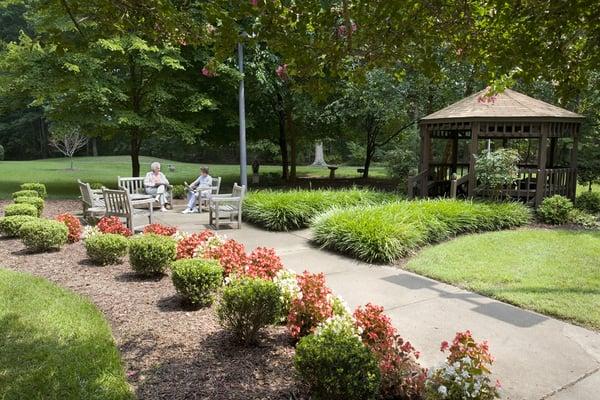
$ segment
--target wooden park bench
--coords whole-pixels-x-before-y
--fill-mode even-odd
[[[208,209],[209,207],[209,224],[214,225],[216,229],[219,229],[221,219],[227,218],[231,224],[237,218],[237,229],[241,229],[242,217],[242,205],[246,189],[244,185],[240,186],[235,183],[231,194],[214,195],[209,198]]]

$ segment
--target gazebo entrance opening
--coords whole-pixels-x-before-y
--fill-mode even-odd
[[[558,194],[574,199],[576,187],[577,140],[582,117],[576,114],[507,89],[493,104],[481,104],[479,100],[482,92],[473,95],[420,120],[421,138],[421,158],[419,175],[409,179],[409,196],[449,196],[453,194],[464,197],[484,196],[488,195],[478,182],[475,169],[475,156],[480,155],[486,150],[492,151],[502,147],[516,149],[520,156],[519,177],[511,184],[502,189],[501,197],[523,201],[536,206],[547,196]]]

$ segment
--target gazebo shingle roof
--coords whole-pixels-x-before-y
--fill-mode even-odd
[[[578,114],[536,99],[510,89],[507,89],[496,96],[493,102],[483,102],[479,101],[480,97],[485,94],[486,88],[423,118],[424,121],[444,120],[467,119],[507,119],[511,118],[552,119],[556,118],[565,119],[583,119],[584,117]]]

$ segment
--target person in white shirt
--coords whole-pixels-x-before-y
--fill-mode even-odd
[[[193,182],[189,186],[189,191],[187,195],[188,200],[188,204],[186,209],[182,213],[186,214],[195,212],[199,212],[198,206],[196,208],[196,203],[199,197],[206,197],[211,194],[212,186],[212,178],[209,174],[209,171],[207,167],[202,167],[200,170],[200,176]]]
[[[164,174],[160,172],[161,166],[159,162],[153,162],[151,165],[151,171],[147,173],[144,179],[144,187],[147,194],[155,196],[157,201],[159,201],[161,206],[161,211],[166,211],[165,205],[170,203],[169,181]]]

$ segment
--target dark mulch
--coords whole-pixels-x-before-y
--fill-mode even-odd
[[[128,261],[116,266],[98,267],[88,263],[83,245],[79,243],[65,246],[61,251],[38,254],[27,254],[19,240],[3,239],[0,243],[0,264],[4,267],[38,275],[90,298],[105,315],[111,325],[116,342],[121,352],[127,376],[139,399],[306,399],[305,391],[295,382],[293,370],[294,349],[284,327],[268,328],[259,346],[250,348],[241,347],[218,325],[213,308],[191,310],[183,307],[168,276],[157,279],[143,279],[132,273]],[[44,213],[48,218],[63,212],[80,210],[77,201],[48,201]]]

